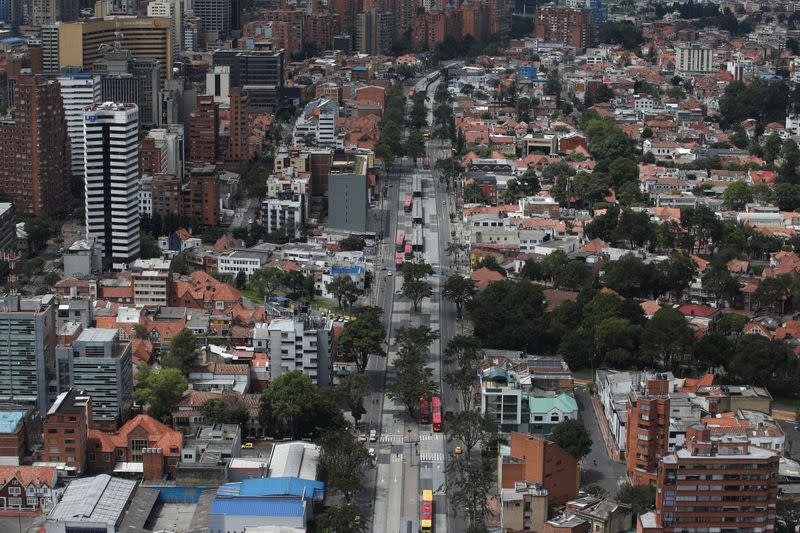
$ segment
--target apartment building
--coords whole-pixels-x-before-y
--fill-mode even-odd
[[[289,235],[295,237],[299,237],[303,228],[306,209],[304,195],[291,191],[278,192],[276,197],[266,199],[262,201],[261,210],[261,216],[262,224],[267,233],[276,233],[285,232]]]
[[[68,135],[70,140],[71,172],[73,176],[83,176],[84,168],[84,153],[83,109],[101,102],[101,85],[99,76],[86,72],[81,72],[58,77],[67,125]]]
[[[9,401],[35,405],[42,412],[47,412],[49,404],[47,376],[52,374],[55,367],[56,329],[56,309],[55,298],[52,294],[22,299],[19,294],[11,294],[0,300],[0,370],[0,401]]]
[[[171,289],[170,269],[171,265],[171,260],[153,258],[155,259],[137,259],[132,266],[131,278],[134,296],[134,302],[137,307],[150,306],[168,306],[168,300]]]
[[[76,388],[70,388],[60,394],[47,413],[43,425],[43,434],[44,440],[43,459],[52,463],[65,463],[68,470],[78,475],[82,474],[87,468],[86,459],[87,455],[88,432],[92,423],[92,398]]]
[[[128,418],[133,401],[132,354],[130,341],[119,341],[119,330],[111,328],[86,328],[70,346],[58,346],[56,377],[60,392],[72,387],[82,391],[92,399],[92,427],[113,429]]]
[[[660,458],[656,482],[656,510],[639,516],[638,530],[650,533],[671,533],[681,531],[756,532],[775,530],[775,510],[778,492],[778,473],[780,453],[751,446],[746,440],[728,437],[714,438],[708,428],[698,425],[688,428],[686,446]]]
[[[675,71],[678,76],[688,76],[711,73],[717,70],[714,64],[714,51],[711,47],[696,43],[685,43],[675,47],[676,63],[676,69]]]
[[[314,383],[322,387],[330,386],[332,378],[331,343],[332,339],[333,321],[327,317],[303,315],[298,317],[273,319],[268,326],[271,379],[275,379],[284,373],[296,370],[300,370],[309,375]]]
[[[336,133],[336,121],[339,116],[339,110],[337,102],[323,98],[308,103],[296,121],[293,133],[293,143],[332,147],[336,145],[337,138]]]

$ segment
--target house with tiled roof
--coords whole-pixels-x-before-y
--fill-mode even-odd
[[[501,281],[505,279],[505,276],[497,271],[491,270],[486,267],[482,267],[472,272],[471,278],[475,283],[476,290],[481,290],[487,287],[491,283],[497,281]]]
[[[219,281],[210,275],[202,271],[196,271],[188,276],[182,276],[174,280],[172,287],[171,302],[172,306],[211,310],[216,312],[229,311],[238,303],[242,302],[242,293],[230,285]]]
[[[0,516],[9,516],[39,514],[52,505],[53,501],[53,491],[57,483],[57,468],[50,466],[0,466]]]
[[[204,418],[202,412],[202,408],[205,403],[211,400],[229,398],[234,398],[234,401],[241,401],[245,406],[248,412],[249,420],[246,426],[242,428],[242,435],[253,438],[264,435],[260,420],[260,394],[240,394],[233,392],[208,392],[189,389],[183,393],[182,397],[172,414],[174,428],[186,435],[194,435],[199,427],[204,424]]]
[[[183,441],[183,435],[148,415],[138,415],[111,434],[95,429],[88,430],[87,461],[90,471],[112,473],[116,470],[142,472],[145,480],[159,480],[165,477],[174,477],[176,464],[180,461]]]

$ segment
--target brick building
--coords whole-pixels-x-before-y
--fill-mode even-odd
[[[538,8],[535,15],[535,25],[534,34],[536,38],[547,42],[560,43],[582,49],[592,45],[594,41],[594,17],[589,13],[583,10],[551,5]]]
[[[230,134],[227,152],[225,162],[226,168],[233,171],[239,171],[242,164],[250,158],[249,142],[250,132],[250,126],[248,112],[249,101],[247,93],[239,88],[231,88],[229,92],[230,104],[230,121],[229,130]]]
[[[0,464],[11,465],[21,465],[30,445],[39,440],[41,425],[37,423],[38,417],[31,407],[16,404],[0,405]]]
[[[188,127],[189,131],[189,161],[196,163],[215,163],[219,155],[218,149],[219,141],[219,104],[213,101],[213,96],[203,96],[197,95],[197,106],[194,112],[190,114]]]
[[[156,147],[155,138],[151,137],[145,137],[140,141],[139,156],[139,176],[148,175],[155,175],[161,173],[162,169],[162,152],[160,147]]]
[[[146,415],[139,415],[129,421],[114,433],[107,433],[93,429],[89,431],[87,460],[90,471],[112,473],[117,463],[141,463],[145,480],[158,480],[165,476],[174,477],[175,468],[181,457],[182,443],[182,434]]]
[[[71,161],[66,120],[63,107],[60,85],[57,80],[48,80],[41,76],[23,75],[18,76],[13,92],[15,105],[12,111],[12,120],[0,121],[0,190],[9,197],[17,210],[39,216],[52,216],[66,211],[69,207],[69,178]]]
[[[513,431],[510,440],[510,448],[499,459],[499,487],[504,488],[514,488],[517,482],[540,483],[547,491],[549,496],[548,505],[563,505],[568,501],[577,497],[578,493],[579,477],[577,461],[574,457],[554,443],[538,436]]]
[[[82,474],[86,469],[86,461],[88,433],[92,423],[92,401],[90,397],[72,388],[60,394],[46,415],[43,425],[44,446],[43,453],[43,459],[48,462],[66,463],[68,468],[74,468],[77,474]]]
[[[645,485],[655,483],[658,458],[668,453],[670,410],[669,380],[664,376],[656,376],[656,379],[647,379],[644,389],[633,389],[629,395],[627,410],[628,414],[626,454],[628,476],[633,485]]]
[[[777,452],[750,446],[747,440],[728,437],[720,439],[713,438],[709,429],[698,424],[687,429],[687,446],[661,458],[658,465],[656,504],[655,511],[639,515],[637,531],[668,533],[680,531],[771,531],[775,529],[775,509],[778,491],[778,472],[780,457]]]
[[[53,500],[52,492],[57,482],[57,470],[53,467],[27,466],[0,466],[0,516],[32,515],[42,513],[46,507],[52,504]]]
[[[184,210],[185,214],[194,216],[203,226],[215,226],[219,224],[220,216],[220,198],[219,171],[216,165],[204,165],[206,166],[192,168],[189,173],[189,195],[184,197]]]

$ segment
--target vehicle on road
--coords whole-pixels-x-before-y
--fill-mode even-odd
[[[363,433],[359,435],[359,442],[364,443],[366,443],[367,440],[367,436]]]
[[[461,446],[456,446],[454,450],[455,455],[461,455],[463,452],[463,450]]]
[[[369,456],[373,458],[375,457],[376,453],[375,448],[369,448],[368,451]]]
[[[454,412],[449,410],[445,412],[444,418],[445,420],[449,420],[454,417]]]
[[[242,444],[241,448],[244,449],[253,449],[254,447],[253,443],[249,442],[247,443]]]
[[[431,400],[431,412],[432,430],[435,432],[442,432],[443,428],[442,409],[441,398],[437,396],[433,396]]]
[[[392,271],[388,271],[386,275],[390,277],[393,276],[393,272]]]
[[[375,429],[371,429],[369,433],[369,441],[372,442],[376,442],[377,440],[377,432]]]
[[[430,423],[430,408],[429,410],[430,403],[427,396],[423,395],[420,399],[419,414],[419,425],[425,425]]]
[[[433,497],[432,490],[422,490],[422,498],[420,520],[420,529],[421,533],[432,533],[433,529]]]

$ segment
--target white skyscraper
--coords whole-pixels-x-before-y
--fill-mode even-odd
[[[85,108],[101,102],[101,89],[100,78],[89,73],[76,73],[57,78],[60,85],[65,115],[67,123],[71,149],[71,175],[83,177],[84,171],[84,148],[83,113]]]
[[[110,267],[116,270],[123,270],[140,255],[138,188],[138,171],[139,131],[138,108],[135,104],[106,102],[89,107],[84,112],[85,166],[85,210],[88,241],[96,240],[103,248],[104,268]]]

